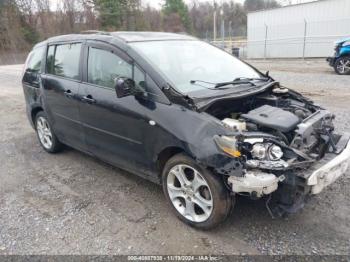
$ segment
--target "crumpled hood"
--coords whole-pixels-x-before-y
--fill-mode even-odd
[[[241,98],[252,96],[263,92],[272,87],[279,84],[278,82],[274,81],[264,85],[251,87],[249,88],[245,87],[239,90],[235,89],[234,92],[230,91],[226,92],[224,92],[220,95],[215,96],[211,97],[195,97],[189,96],[192,100],[196,106],[198,110],[203,111],[205,111],[208,107],[217,102],[224,100],[236,99]]]

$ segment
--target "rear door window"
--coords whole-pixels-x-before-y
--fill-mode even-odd
[[[49,47],[47,55],[47,73],[63,77],[79,80],[79,65],[80,61],[81,49],[82,43],[74,43],[70,44],[54,45]]]

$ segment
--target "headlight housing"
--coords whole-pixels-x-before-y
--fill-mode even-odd
[[[281,148],[277,145],[270,143],[257,143],[253,145],[251,152],[251,154],[254,159],[264,160],[268,160],[275,161],[280,160],[283,156],[283,152]]]
[[[264,161],[277,161],[281,159],[284,155],[283,151],[281,147],[273,143],[264,142],[263,143],[264,139],[254,139],[259,141],[253,141],[255,142],[253,145],[252,141],[248,141],[252,144],[251,146],[250,153],[253,159]],[[237,139],[232,136],[223,136],[215,135],[214,140],[220,150],[232,157],[237,158],[242,156],[242,153],[240,149],[237,145]],[[243,148],[243,152],[247,152],[247,150]]]
[[[274,161],[279,160],[283,157],[283,152],[281,148],[282,147],[280,147],[276,145],[272,144],[268,149],[268,155],[269,159]]]
[[[214,135],[214,140],[219,148],[224,152],[230,156],[236,158],[241,157],[242,154],[241,153],[237,148],[237,141],[235,138],[235,137],[224,136],[220,136],[216,135],[215,137]]]

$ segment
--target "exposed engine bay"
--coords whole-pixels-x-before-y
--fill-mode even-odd
[[[340,137],[333,133],[334,129],[333,123],[334,115],[316,105],[299,94],[280,87],[252,97],[244,99],[225,101],[218,103],[207,109],[207,113],[211,114],[220,119],[227,129],[240,134],[237,137],[241,150],[248,156],[248,160],[253,160],[247,164],[255,167],[259,167],[254,160],[259,160],[262,169],[265,167],[269,169],[274,169],[278,170],[296,167],[307,167],[313,162],[322,158],[326,152],[332,152],[336,151],[336,144]],[[281,160],[285,162],[274,162]]]
[[[299,94],[278,85],[262,93],[242,99],[220,101],[207,108],[206,112],[221,120],[224,126],[235,134],[234,138],[226,138],[237,145],[237,149],[240,153],[245,172],[244,176],[232,176],[228,177],[228,183],[234,193],[249,195],[254,198],[259,198],[273,193],[279,205],[269,212],[277,216],[286,211],[291,212],[304,204],[303,197],[309,193],[310,189],[306,181],[307,177],[297,174],[308,169],[318,162],[328,153],[336,153],[345,148],[336,148],[341,136],[334,134],[333,121],[335,117],[329,112],[315,105],[311,101]]]

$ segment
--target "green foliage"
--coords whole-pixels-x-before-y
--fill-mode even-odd
[[[21,34],[22,34],[25,41],[31,45],[33,45],[39,41],[40,37],[37,31],[26,24],[24,24],[21,28]]]
[[[5,0],[0,0],[0,48],[4,50],[9,50],[14,48],[18,50],[26,49],[34,44],[39,41],[39,36],[35,28],[30,25],[26,19],[25,15],[19,8],[15,1]]]
[[[94,0],[94,4],[99,14],[100,22],[103,29],[111,28],[116,29],[120,28],[122,24],[122,14],[123,10],[125,7],[123,5],[125,1],[115,0]]]
[[[187,6],[184,2],[183,0],[165,0],[165,4],[163,6],[162,10],[165,16],[170,16],[174,14],[176,14],[180,17],[183,28],[184,27],[186,31],[190,32],[192,31],[191,22],[189,16],[189,12]]]
[[[140,25],[138,18],[143,17],[140,14],[141,0],[93,0],[94,5],[97,11],[100,20],[101,28],[107,30],[136,30],[137,25]]]
[[[132,31],[158,31],[187,32],[202,38],[213,38],[214,13],[215,9],[214,1],[192,1],[190,5],[185,4],[191,1],[183,0],[164,0],[161,10],[149,6],[142,6],[141,2],[145,4],[145,0],[64,0],[65,5],[56,10],[52,10],[46,0],[0,0],[0,50],[22,49],[26,50],[39,41],[54,35],[66,34],[90,30],[98,30],[115,31],[119,30]],[[236,37],[246,35],[246,12],[279,6],[276,0],[246,0],[244,6],[235,0],[217,1],[216,10],[223,10],[223,16],[217,11],[216,22],[216,31],[219,38],[221,21],[225,23],[225,36]],[[33,5],[33,3],[43,3],[40,5]]]

